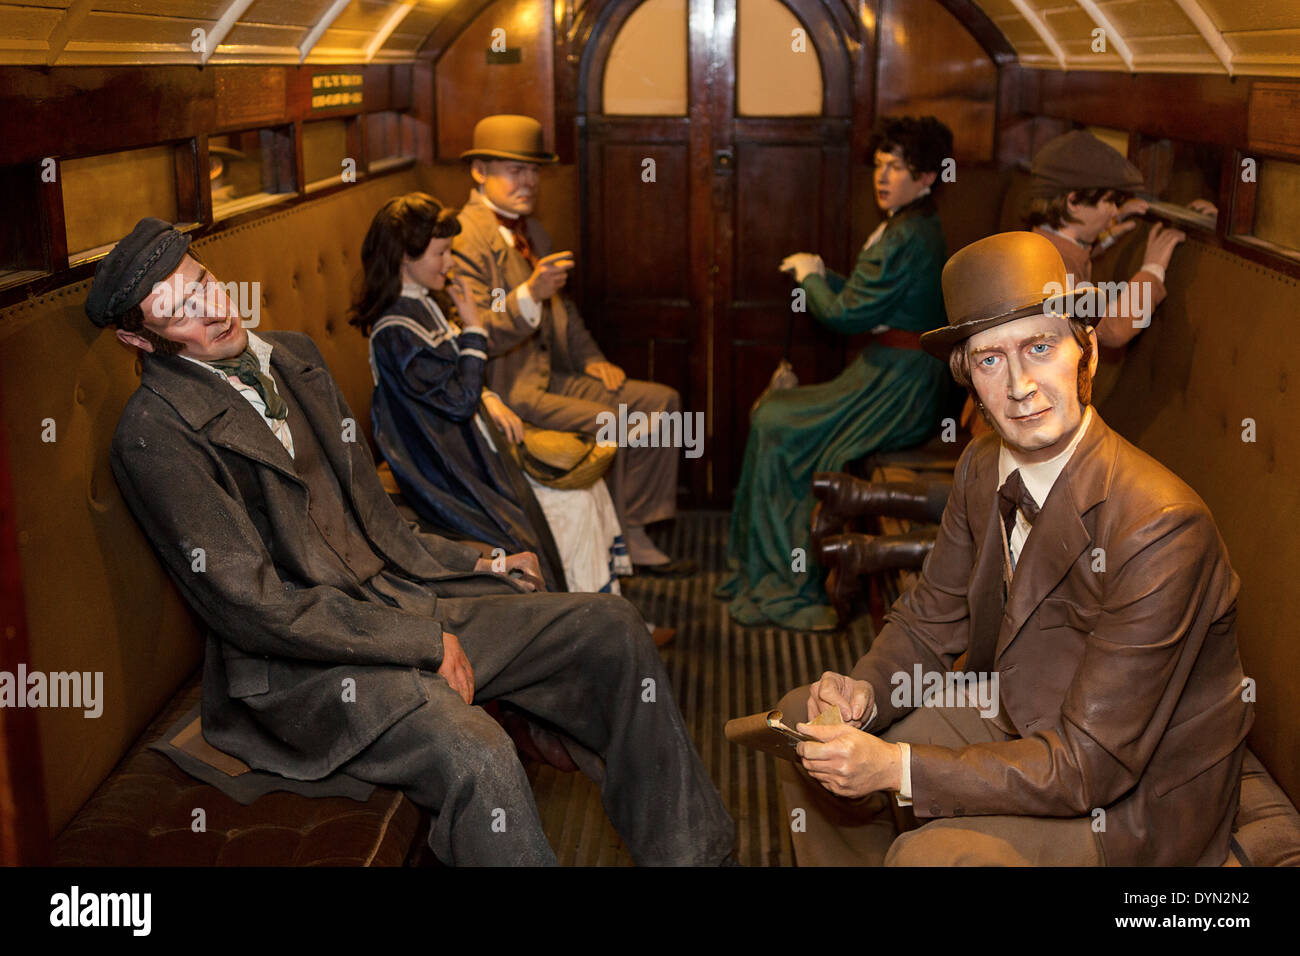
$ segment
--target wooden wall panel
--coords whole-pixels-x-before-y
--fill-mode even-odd
[[[689,273],[681,267],[688,261],[687,236],[683,226],[688,216],[688,158],[685,143],[624,144],[609,143],[602,152],[599,191],[604,227],[599,247],[592,247],[591,260],[595,273],[591,286],[603,300],[658,299],[684,300],[689,297]],[[648,162],[653,162],[654,182],[644,181],[649,174]]]
[[[918,3],[913,0],[882,0],[878,33],[878,115],[934,115],[953,131],[956,158],[990,162],[993,156],[998,71],[994,61],[954,15],[938,3]]]
[[[554,148],[553,24],[550,5],[542,0],[498,0],[472,20],[443,53],[435,66],[438,158],[452,159],[471,146],[474,125],[484,116],[500,113],[515,113],[533,116],[541,122],[548,150]],[[495,29],[505,30],[505,55],[491,52],[492,34]]]

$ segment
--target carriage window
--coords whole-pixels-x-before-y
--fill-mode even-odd
[[[807,116],[822,114],[823,80],[819,57],[808,31],[780,0],[739,0],[737,14],[737,114],[743,116]]]
[[[369,172],[376,172],[414,157],[416,153],[414,134],[415,121],[404,113],[396,111],[386,111],[369,114],[365,117],[366,127],[366,142]]]
[[[217,220],[285,199],[295,194],[292,126],[285,126],[230,133],[208,137],[209,169],[213,217]]]
[[[0,200],[6,213],[0,220],[0,288],[38,277],[48,271],[43,229],[33,227],[41,222],[40,193],[41,188],[52,188],[42,178],[42,167],[39,163],[0,167]]]
[[[646,0],[628,18],[615,38],[606,65],[603,84],[603,112],[608,115],[641,115],[684,116],[687,111],[687,21],[686,0]]]
[[[307,123],[302,126],[302,148],[304,177],[307,192],[348,181],[354,181],[357,170],[357,157],[349,153],[348,119],[333,119]],[[349,172],[349,165],[353,180],[344,178]]]
[[[1136,162],[1142,171],[1150,193],[1157,199],[1185,206],[1198,199],[1206,199],[1218,206],[1219,181],[1224,157],[1222,148],[1213,145],[1183,142],[1166,138],[1139,136]]]
[[[150,215],[172,223],[181,219],[177,192],[176,147],[167,145],[63,160],[59,165],[69,259],[73,265],[105,255],[119,238],[129,233],[139,219]]]
[[[1258,171],[1258,183],[1254,199],[1253,235],[1255,239],[1287,251],[1293,256],[1300,251],[1300,222],[1295,215],[1295,210],[1300,207],[1300,163],[1271,159],[1260,159]]]

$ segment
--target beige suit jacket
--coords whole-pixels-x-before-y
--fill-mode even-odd
[[[538,416],[537,398],[549,390],[552,374],[582,375],[587,364],[606,359],[585,326],[574,304],[560,293],[543,303],[538,327],[530,325],[519,306],[517,288],[531,276],[532,270],[522,255],[502,237],[496,216],[475,189],[458,216],[462,231],[452,242],[458,270],[464,274],[489,336],[488,384],[516,413],[529,420]],[[528,218],[529,239],[538,259],[551,252],[550,236],[536,219]]]

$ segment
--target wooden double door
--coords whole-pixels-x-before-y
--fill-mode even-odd
[[[683,116],[608,115],[601,97],[604,71],[614,39],[636,4],[615,5],[597,25],[584,55],[578,114],[585,267],[580,280],[586,320],[612,359],[634,376],[654,379],[679,389],[686,413],[703,413],[706,429],[702,456],[683,460],[682,478],[697,505],[729,506],[740,473],[752,404],[783,357],[791,359],[802,383],[825,381],[844,369],[846,343],[796,306],[793,281],[777,267],[788,253],[811,250],[841,268],[849,262],[851,210],[852,71],[843,31],[817,0],[790,0],[787,4],[816,50],[822,86],[819,115],[741,115],[737,107],[736,0],[688,0],[687,105]]]

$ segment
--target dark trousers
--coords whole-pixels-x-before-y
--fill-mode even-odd
[[[436,614],[444,629],[458,636],[475,672],[475,702],[501,699],[555,726],[604,762],[600,783],[604,809],[639,865],[710,865],[720,863],[734,848],[734,826],[690,739],[660,659],[637,610],[622,597],[596,594],[507,594],[439,599]],[[398,788],[435,816],[428,843],[442,862],[458,865],[545,865],[556,861],[546,841],[527,778],[509,736],[480,706],[468,706],[440,675],[420,672],[430,698],[340,769],[356,778]]]

